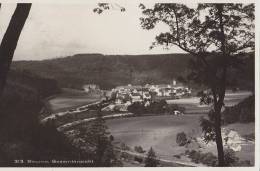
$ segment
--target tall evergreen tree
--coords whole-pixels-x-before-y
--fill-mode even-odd
[[[147,154],[147,156],[145,160],[145,167],[157,167],[159,163],[159,161],[158,161],[155,153],[152,147],[151,147]]]
[[[92,147],[93,151],[92,150],[93,154],[94,166],[101,167],[108,167],[113,165],[117,162],[115,154],[113,148],[114,148],[112,143],[113,139],[109,132],[107,131],[108,127],[105,125],[105,121],[102,116],[101,111],[99,111],[96,118],[91,124],[89,128],[84,129],[84,138],[88,145]]]

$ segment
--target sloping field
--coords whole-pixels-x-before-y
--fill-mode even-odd
[[[63,89],[63,93],[52,98],[48,100],[48,104],[50,109],[54,112],[57,112],[69,110],[69,109],[84,105],[95,102],[99,101],[101,98],[100,94],[94,93],[87,93],[83,91],[70,89]]]
[[[199,125],[199,118],[204,115],[186,115],[177,117],[170,115],[163,115],[161,116],[152,116],[140,117],[128,118],[109,120],[106,122],[113,136],[115,137],[116,141],[124,142],[124,143],[133,148],[136,146],[142,146],[145,150],[149,150],[150,147],[153,147],[160,158],[169,159],[173,159],[173,155],[181,153],[185,151],[185,147],[179,147],[176,143],[176,134],[183,131],[189,135],[197,136],[201,134],[201,129]]]
[[[209,108],[209,106],[205,106],[199,105],[199,98],[194,97],[192,98],[171,100],[167,101],[170,104],[178,104],[184,106],[186,109],[185,115],[181,116],[166,115],[156,116],[152,116],[129,118],[116,119],[107,121],[107,124],[112,134],[117,141],[123,142],[129,146],[133,149],[136,146],[141,146],[147,151],[151,147],[153,147],[159,157],[163,159],[174,160],[178,160],[172,155],[177,155],[184,152],[188,149],[184,147],[179,147],[176,143],[176,137],[177,133],[181,132],[185,132],[189,136],[196,137],[201,136],[200,117],[205,116]],[[237,123],[226,126],[226,128],[231,129],[239,133],[242,137],[250,134],[254,134],[254,123],[250,123],[246,124]],[[237,152],[237,156],[242,160],[249,160],[254,164],[254,142],[242,145],[242,151]],[[225,106],[231,106],[236,104],[252,94],[249,92],[244,92],[234,93],[228,92],[226,95]],[[200,150],[206,152],[211,152],[215,154],[217,153],[215,143],[211,146],[203,149],[198,149],[198,147],[193,147],[197,150]],[[179,160],[183,161],[189,161],[189,159],[183,157]]]
[[[153,147],[157,155],[160,159],[164,159],[178,161],[189,162],[190,160],[186,157],[181,157],[181,159],[177,159],[172,155],[178,155],[185,152],[187,148],[178,146],[176,142],[176,137],[177,133],[181,132],[185,132],[189,136],[196,137],[201,136],[201,128],[199,125],[199,118],[204,115],[192,115],[174,116],[170,115],[154,116],[139,117],[127,118],[123,118],[111,120],[107,120],[106,122],[110,130],[116,141],[124,142],[127,145],[133,149],[136,146],[142,146],[144,150],[148,151],[150,147]],[[254,141],[246,144],[242,145],[242,150],[235,154],[242,160],[250,160],[251,163],[254,163]],[[226,128],[232,129],[238,132],[242,136],[247,134],[254,133],[254,123],[244,124],[237,123],[226,126]],[[190,149],[200,150],[203,152],[211,152],[217,155],[216,147],[214,143],[211,144],[214,144],[206,148],[190,147]]]

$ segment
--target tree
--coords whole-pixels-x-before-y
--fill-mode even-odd
[[[147,154],[147,156],[145,160],[145,167],[157,167],[157,166],[159,163],[157,159],[156,160],[156,155],[152,147],[151,147]]]
[[[108,129],[106,125],[105,126],[105,121],[102,117],[101,112],[99,111],[96,118],[93,122],[90,127],[81,130],[81,134],[83,134],[84,139],[87,143],[87,144],[93,148],[93,153],[94,159],[93,157],[94,162],[94,166],[101,167],[107,167],[111,166],[117,162],[114,152],[112,143],[113,139],[113,138],[107,130]]]
[[[0,95],[2,94],[6,82],[7,74],[9,70],[13,57],[20,35],[25,23],[30,11],[31,5],[30,3],[18,3],[16,8],[11,19],[7,29],[3,37],[2,41],[0,45]],[[0,7],[1,9],[1,4]]]
[[[243,60],[250,52],[254,53],[254,5],[250,4],[246,5],[242,4],[200,4],[194,9],[182,4],[162,4],[156,4],[150,9],[141,4],[140,7],[143,11],[144,17],[140,18],[142,27],[147,30],[152,29],[159,23],[163,23],[169,26],[169,31],[160,34],[155,37],[156,41],[152,43],[151,48],[159,45],[168,47],[176,46],[184,51],[193,55],[194,57],[190,64],[191,70],[189,78],[207,87],[211,90],[211,96],[213,103],[213,108],[211,113],[209,119],[202,119],[203,130],[206,136],[211,134],[210,138],[216,142],[218,153],[219,166],[225,166],[223,146],[221,134],[221,110],[224,104],[225,93],[228,82],[227,77],[229,69],[240,69],[243,64]]]
[[[93,11],[94,12],[100,14],[102,13],[106,10],[111,10],[109,9],[116,10],[121,10],[119,11],[124,12],[126,9],[118,4],[116,3],[98,3],[98,7],[94,8]]]
[[[187,144],[188,142],[188,140],[186,134],[183,132],[181,132],[177,134],[176,137],[176,142],[179,146],[183,146]]]

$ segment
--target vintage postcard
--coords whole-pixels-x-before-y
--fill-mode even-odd
[[[0,153],[0,167],[5,168],[13,167],[88,168],[128,168],[159,167],[163,169],[193,169],[197,166],[201,170],[215,169],[215,167],[224,167],[231,170],[235,167],[239,170],[259,170],[259,107],[255,104],[259,104],[259,30],[257,14],[258,4],[254,1],[215,2],[191,1],[79,1],[44,1],[0,1]]]

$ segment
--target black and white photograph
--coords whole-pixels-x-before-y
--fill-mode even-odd
[[[182,1],[157,2],[151,1],[108,1],[104,2],[98,1],[65,1],[9,2],[0,0],[0,168],[41,167],[105,168],[112,167],[165,167],[242,167],[246,169],[254,168],[259,170],[258,157],[260,153],[258,141],[259,133],[259,111],[255,104],[259,103],[259,86],[259,71],[257,67],[259,62],[259,53],[256,14],[257,5],[254,1],[242,2],[216,2]]]

